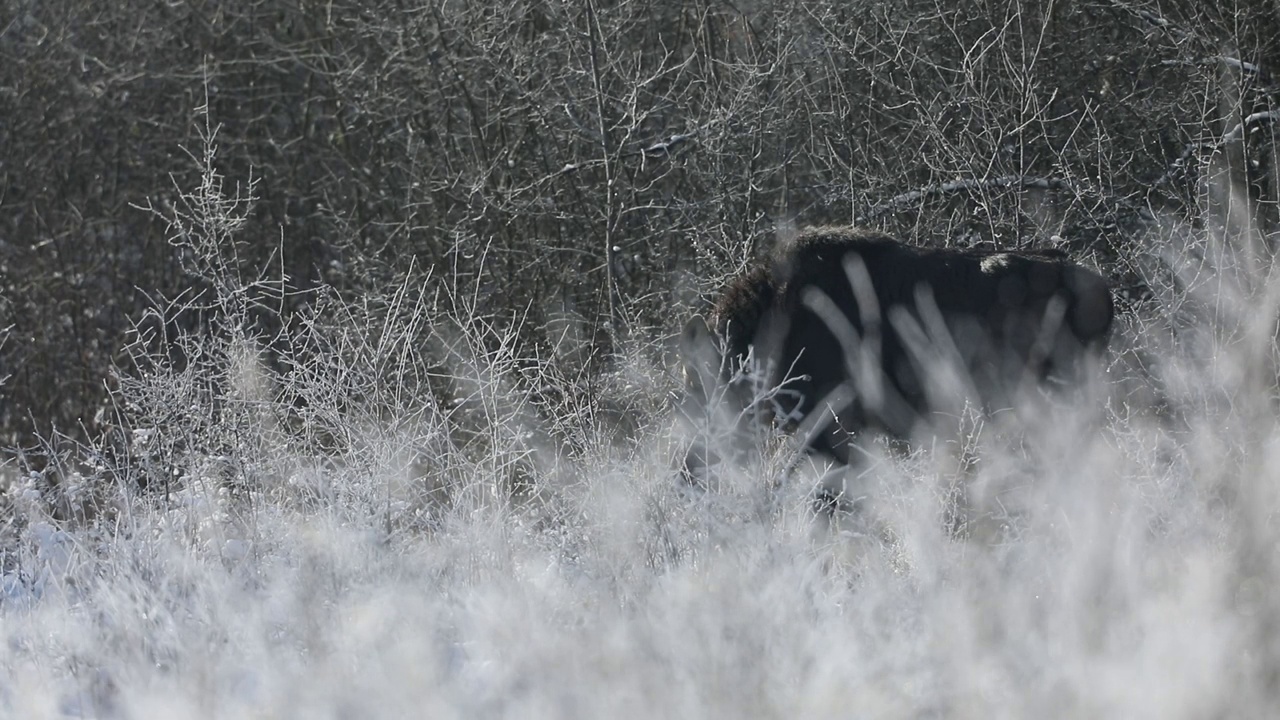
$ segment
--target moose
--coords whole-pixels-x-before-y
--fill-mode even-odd
[[[779,246],[772,256],[736,276],[721,294],[707,318],[696,317],[687,324],[681,341],[688,401],[700,408],[726,408],[737,423],[772,423],[795,436],[802,447],[848,465],[858,434],[878,433],[897,440],[909,440],[937,417],[955,411],[954,402],[973,401],[988,409],[1010,406],[1017,393],[1028,387],[1072,386],[1105,348],[1115,311],[1108,280],[1055,249],[999,250],[913,247],[877,231],[842,227],[820,227],[803,231]]]

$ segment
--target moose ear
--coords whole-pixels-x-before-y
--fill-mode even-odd
[[[721,364],[714,335],[703,316],[695,315],[686,324],[681,334],[679,349],[687,390],[703,394],[714,385]]]
[[[711,331],[705,319],[702,315],[695,315],[686,322],[681,335],[681,350],[686,352],[701,343],[709,342],[711,338]]]
[[[1068,285],[1075,299],[1071,320],[1072,327],[1082,340],[1090,341],[1105,337],[1113,321],[1114,309],[1109,283],[1101,276],[1083,269],[1078,269],[1069,276]]]

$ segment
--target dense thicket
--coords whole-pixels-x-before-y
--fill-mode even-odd
[[[1248,182],[1260,220],[1275,225],[1277,172],[1272,140],[1280,26],[1271,2],[1106,1],[1080,3],[830,0],[747,3],[657,0],[363,1],[119,2],[3,0],[0,12],[0,330],[11,327],[0,352],[0,428],[8,442],[55,427],[66,433],[103,422],[113,366],[129,364],[122,349],[149,308],[164,322],[142,322],[147,341],[207,324],[198,305],[217,290],[190,272],[186,248],[167,243],[180,192],[200,182],[201,132],[216,127],[219,171],[258,198],[234,240],[231,272],[287,283],[262,285],[246,330],[270,338],[315,299],[308,291],[324,284],[352,298],[396,286],[408,274],[429,274],[429,284],[466,289],[484,316],[518,326],[531,355],[550,342],[544,329],[550,316],[577,320],[587,349],[564,360],[583,365],[605,357],[628,332],[669,328],[689,303],[789,225],[857,221],[921,242],[1023,244],[1058,236],[1075,249],[1100,254],[1117,277],[1133,275],[1128,238],[1147,218],[1167,212],[1195,220],[1207,176],[1220,169]]]

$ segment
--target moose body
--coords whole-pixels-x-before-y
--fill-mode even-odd
[[[880,233],[852,228],[809,229],[781,245],[770,259],[737,276],[722,293],[707,321],[697,318],[686,327],[683,342],[690,395],[705,403],[727,403],[737,418],[765,418],[798,435],[803,445],[847,463],[851,438],[869,429],[906,440],[936,414],[952,412],[956,401],[973,400],[986,407],[1007,406],[1019,389],[1044,383],[1072,384],[1105,346],[1114,313],[1108,281],[1057,250],[1000,251],[911,247]]]

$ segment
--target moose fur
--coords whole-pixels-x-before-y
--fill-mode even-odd
[[[699,316],[687,325],[682,342],[690,397],[707,404],[725,403],[740,421],[771,421],[798,435],[805,446],[847,462],[851,437],[869,429],[907,440],[935,415],[953,412],[955,402],[974,401],[987,408],[1007,406],[1018,391],[1034,386],[1075,384],[1085,366],[1105,348],[1114,313],[1108,281],[1057,250],[985,250],[912,247],[876,231],[824,226],[799,233],[768,258],[732,279],[705,320]]]

